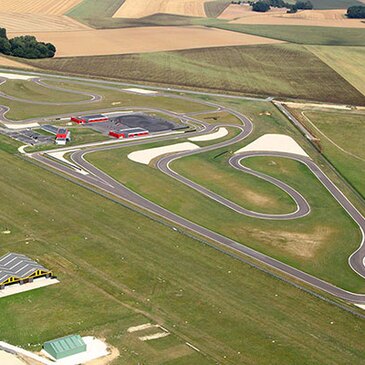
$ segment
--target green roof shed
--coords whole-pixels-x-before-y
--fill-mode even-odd
[[[64,337],[49,341],[45,342],[43,346],[44,350],[49,354],[56,360],[64,358],[73,355],[81,353],[86,351],[86,345],[80,335],[70,335]]]

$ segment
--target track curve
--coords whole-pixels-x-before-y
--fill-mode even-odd
[[[346,301],[365,304],[365,294],[352,293],[277,260],[199,225],[168,210],[150,201],[129,189],[85,160],[85,155],[102,150],[125,147],[133,145],[140,145],[153,141],[162,141],[186,137],[184,136],[176,136],[157,137],[152,140],[139,140],[111,146],[96,146],[73,152],[71,157],[75,164],[90,173],[86,175],[80,175],[76,170],[49,159],[42,152],[35,153],[29,156],[57,170],[72,176],[152,213],[162,217],[172,223],[180,226],[218,243],[226,247],[242,253],[273,268]],[[364,241],[365,221],[361,214],[312,160],[301,156],[281,153],[254,152],[234,155],[228,162],[232,167],[240,170],[245,173],[249,173],[272,183],[288,193],[297,204],[298,208],[295,212],[282,215],[264,215],[246,210],[239,206],[230,208],[241,210],[241,213],[262,219],[291,219],[303,217],[310,212],[310,208],[304,197],[288,185],[274,178],[246,168],[240,162],[246,158],[263,155],[267,155],[294,159],[306,165],[359,226],[362,234],[362,240],[360,246],[349,258],[349,264],[354,271],[365,278],[365,267],[364,263],[365,251]],[[228,146],[243,140],[249,136],[254,128],[252,122],[242,114],[236,111],[208,101],[198,100],[204,105],[228,112],[241,120],[243,126],[231,125],[231,127],[241,128],[239,135],[229,140],[201,148],[197,153]],[[164,172],[206,195],[213,194],[211,198],[226,205],[235,203],[228,201],[214,193],[206,191],[204,187],[188,185],[193,183],[169,169],[169,162],[196,152],[189,151],[162,158],[157,163],[159,169]],[[173,113],[164,110],[168,115],[179,116],[184,120],[196,123],[200,123],[202,127],[200,131],[190,134],[190,136],[209,132],[223,125],[210,125],[193,118],[193,115]],[[197,102],[197,100],[185,96],[158,94],[163,96]],[[88,102],[95,102],[96,94],[89,94],[93,99]],[[5,114],[8,108],[3,107],[1,111]],[[76,104],[85,104],[84,100]]]

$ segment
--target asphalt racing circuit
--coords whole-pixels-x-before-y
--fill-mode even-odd
[[[254,152],[244,152],[233,155],[228,161],[231,167],[237,169],[243,173],[250,174],[273,184],[287,193],[296,204],[296,210],[285,214],[264,214],[248,210],[233,202],[176,173],[171,167],[171,162],[179,158],[205,152],[232,145],[245,139],[250,135],[253,129],[253,123],[241,113],[218,104],[175,94],[165,93],[160,87],[158,96],[181,99],[187,102],[200,103],[217,111],[222,111],[232,114],[240,120],[242,125],[217,124],[211,125],[194,118],[194,113],[181,114],[158,108],[150,109],[131,106],[121,108],[117,110],[148,110],[157,111],[168,116],[178,117],[183,123],[190,123],[200,126],[196,132],[189,133],[188,137],[200,135],[209,133],[221,127],[237,128],[240,132],[232,138],[191,151],[181,152],[161,157],[156,163],[156,167],[165,174],[238,213],[258,219],[266,219],[279,220],[298,219],[310,214],[310,207],[305,198],[297,191],[283,182],[265,174],[251,170],[244,166],[244,160],[250,157],[265,156],[282,157],[298,161],[308,167],[309,169],[357,224],[361,230],[362,238],[358,248],[349,258],[348,263],[354,271],[365,278],[365,247],[364,243],[365,219],[361,214],[314,161],[307,157],[291,153],[258,151]],[[158,135],[149,138],[141,138],[133,140],[125,140],[112,143],[96,143],[91,145],[66,148],[61,150],[69,153],[69,157],[74,163],[66,164],[54,159],[47,157],[47,151],[30,153],[26,156],[56,170],[123,200],[164,219],[177,226],[188,230],[219,244],[221,248],[228,248],[248,256],[268,266],[303,282],[351,303],[365,304],[365,294],[358,294],[347,291],[257,251],[184,218],[150,201],[129,189],[93,165],[85,159],[86,155],[95,152],[145,144],[153,142],[188,138],[185,133]],[[87,95],[91,99],[76,103],[94,102],[102,96],[81,92],[82,95]],[[103,86],[101,84],[97,87],[116,90],[123,92],[120,87],[112,86]],[[32,80],[40,85],[44,86],[41,79],[36,77]],[[68,91],[46,84],[48,88],[57,90]],[[74,80],[78,84],[86,84],[84,81]],[[6,107],[2,107],[3,113],[6,114]],[[0,96],[5,97],[2,92]],[[28,123],[30,119],[23,122]]]

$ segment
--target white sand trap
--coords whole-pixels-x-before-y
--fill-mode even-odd
[[[36,122],[24,123],[15,124],[11,123],[2,122],[6,128],[16,130],[25,129],[30,128],[37,127],[40,125]]]
[[[206,141],[218,139],[223,137],[227,135],[228,134],[228,130],[226,128],[222,127],[216,131],[216,132],[204,135],[193,137],[189,138],[190,141],[197,141],[195,142],[202,141]]]
[[[35,279],[32,283],[27,283],[22,285],[18,284],[14,284],[10,286],[6,287],[0,291],[0,299],[9,296],[28,291],[36,289],[55,284],[59,283],[58,279],[52,278],[37,278],[39,279]],[[0,364],[2,365],[1,361]]]
[[[109,355],[109,353],[107,344],[102,341],[91,336],[82,337],[85,343],[87,348],[85,352],[54,361],[54,365],[74,365],[83,364],[96,359]],[[50,359],[54,360],[46,351],[42,350],[42,354],[49,357]]]
[[[4,351],[0,351],[0,364],[3,365],[25,365],[25,363],[18,358],[17,359],[16,355],[11,354]]]
[[[265,134],[254,141],[248,145],[235,152],[235,154],[243,152],[253,151],[266,151],[279,152],[290,153],[308,157],[308,155],[292,137],[286,135],[276,134]]]
[[[159,332],[154,334],[141,337],[139,337],[139,340],[144,341],[154,340],[157,339],[161,338],[166,337],[171,334],[168,332]]]
[[[128,89],[124,89],[124,91],[135,92],[133,93],[144,94],[157,94],[158,92],[153,90],[149,90],[136,88],[126,88]]]
[[[181,143],[160,147],[142,150],[133,152],[128,155],[128,158],[133,161],[136,162],[148,165],[153,159],[159,156],[170,153],[186,151],[199,149],[200,147],[192,143],[188,142]]]
[[[25,75],[21,74],[5,73],[0,73],[0,78],[12,79],[17,80],[28,80],[36,77],[37,76]]]
[[[365,310],[365,304],[355,304],[355,306],[356,306],[364,310]]]

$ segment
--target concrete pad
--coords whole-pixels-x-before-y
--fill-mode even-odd
[[[33,281],[33,283],[27,283],[22,285],[18,284],[14,284],[10,286],[5,287],[5,289],[0,290],[0,299],[9,296],[28,291],[47,286],[59,283],[58,279],[52,278],[38,278]],[[0,364],[2,365],[1,361]]]
[[[291,153],[307,157],[309,157],[299,144],[291,137],[286,135],[278,134],[265,134],[246,146],[242,148],[235,152],[235,154],[246,152],[257,152],[259,151]]]
[[[186,151],[199,149],[200,147],[192,143],[188,142],[184,142],[171,145],[142,150],[133,152],[128,155],[128,158],[133,161],[136,162],[148,165],[154,158],[170,153]]]
[[[42,354],[46,356],[50,359],[53,360],[55,365],[74,365],[83,364],[96,359],[104,357],[109,355],[109,352],[107,344],[99,339],[91,336],[82,337],[86,345],[86,351],[82,353],[66,357],[62,359],[56,360],[44,350],[42,350]]]
[[[25,363],[18,358],[17,357],[17,356],[4,351],[0,351],[0,364],[3,365],[25,365]]]
[[[365,304],[353,304],[356,306],[364,310],[365,310]]]
[[[128,88],[123,90],[126,91],[142,94],[156,94],[159,92],[152,90],[143,89],[135,88]]]
[[[226,128],[222,127],[216,131],[216,132],[204,135],[188,138],[188,140],[197,142],[200,141],[206,141],[218,139],[223,137],[227,135],[228,134],[228,130]]]
[[[29,75],[18,74],[10,73],[2,73],[1,71],[0,76],[0,78],[12,79],[17,80],[27,80],[35,78],[37,76]]]
[[[9,129],[18,130],[30,128],[37,127],[40,125],[36,122],[24,123],[14,124],[16,123],[8,123],[1,121],[2,125],[3,123],[5,127]]]

